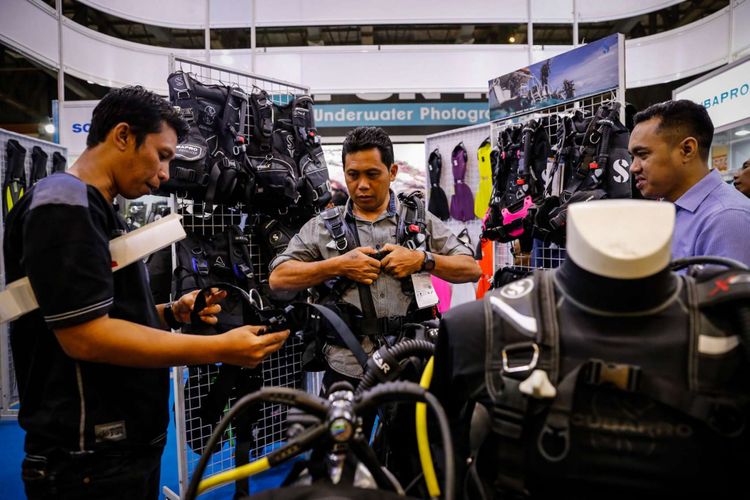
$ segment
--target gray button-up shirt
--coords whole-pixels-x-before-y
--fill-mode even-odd
[[[340,255],[331,236],[326,228],[321,216],[317,216],[306,223],[292,239],[286,250],[275,258],[270,266],[272,270],[284,262],[291,260],[307,262],[325,260]],[[351,198],[344,209],[345,216],[349,221],[354,220],[356,224],[360,245],[374,248],[381,247],[388,243],[395,244],[399,217],[399,203],[396,196],[391,192],[388,209],[372,222],[353,215]],[[404,293],[399,280],[382,272],[379,277],[371,286],[373,300],[378,317],[405,316],[413,297]],[[473,255],[472,250],[462,243],[442,221],[426,211],[426,225],[427,247],[431,252],[441,255]],[[334,346],[327,346],[325,350],[327,360],[334,370],[351,377],[361,377],[363,371],[351,353],[345,348]],[[357,287],[351,287],[341,298],[361,309],[361,305]],[[366,337],[362,344],[369,355],[375,347]]]

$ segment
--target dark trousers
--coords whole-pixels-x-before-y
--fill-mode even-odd
[[[82,455],[63,452],[52,454],[48,456],[26,455],[22,465],[22,473],[27,497],[31,500],[52,499],[76,500],[81,499],[139,499],[157,500],[159,496],[160,469],[162,448],[139,451],[96,452]]]

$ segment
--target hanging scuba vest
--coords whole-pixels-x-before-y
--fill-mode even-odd
[[[38,181],[47,176],[47,166],[48,154],[43,149],[38,146],[33,146],[31,155],[32,161],[31,173],[29,183],[29,187],[37,183]]]
[[[205,288],[215,283],[221,282],[233,284],[247,291],[259,289],[249,247],[250,239],[239,227],[234,225],[228,227],[222,232],[211,235],[192,233],[176,244],[176,263],[173,280],[173,296],[178,297],[195,290]],[[228,299],[222,302],[222,311],[218,316],[217,328],[227,330],[243,325],[241,304]],[[212,327],[201,322],[187,325],[182,330],[192,333],[204,333]]]
[[[189,366],[184,388],[184,399],[193,403],[186,406],[185,424],[186,441],[189,447],[197,454],[204,454],[209,437],[229,406],[232,399],[236,400],[259,389],[263,384],[261,368],[251,369],[224,363],[218,366],[211,364]],[[264,325],[277,311],[263,311],[254,299],[243,289],[229,283],[213,282],[210,287],[202,288],[195,300],[194,311],[201,311],[206,305],[205,294],[213,288],[226,291],[228,296],[222,301],[222,308],[228,303],[233,305],[237,325]],[[243,425],[241,430],[238,426],[235,430],[237,456],[248,452],[253,441],[252,428],[259,411],[244,416],[236,425]],[[215,326],[206,325],[190,332],[211,335],[224,332],[235,327],[234,324],[224,324],[220,323]],[[193,313],[192,324],[197,324],[201,321]],[[220,445],[210,452],[215,453],[221,449]]]
[[[558,157],[555,161],[565,169],[565,179],[564,190],[559,197],[551,196],[545,199],[537,211],[535,225],[542,237],[547,241],[559,244],[564,244],[567,208],[571,203],[589,201],[607,198],[630,198],[632,194],[631,189],[630,162],[627,148],[629,133],[619,119],[620,104],[615,102],[600,106],[593,117],[585,121],[580,114],[563,120],[563,129],[558,148]]]
[[[429,212],[433,213],[437,217],[444,221],[450,218],[450,212],[446,195],[440,184],[440,179],[442,172],[442,156],[437,148],[430,153],[428,160],[428,173],[431,187],[428,208]]]
[[[301,196],[300,202],[316,211],[326,206],[331,200],[330,180],[326,163],[315,124],[312,98],[307,95],[298,95],[288,104],[284,106],[275,105],[275,118],[272,143],[274,150],[294,159],[298,167],[297,171],[299,179],[298,190]]]
[[[465,178],[467,169],[468,153],[462,141],[452,150],[452,171],[454,179],[454,193],[451,199],[450,212],[452,217],[457,220],[464,221],[472,220],[474,217],[473,209],[474,203],[473,195],[469,187],[465,182]]]
[[[472,423],[471,459],[466,481],[466,498],[550,498],[554,495],[569,498],[637,498],[639,493],[664,497],[695,495],[699,491],[721,499],[735,490],[745,477],[748,461],[746,452],[750,439],[750,386],[748,382],[750,326],[750,272],[727,270],[705,281],[673,274],[675,291],[662,305],[641,314],[606,313],[576,305],[555,280],[556,270],[539,270],[531,277],[516,281],[488,294],[484,300],[445,320],[443,335],[451,336],[454,328],[460,343],[472,341],[461,336],[468,330],[479,328],[476,317],[484,320],[484,388],[467,388],[477,406]]]
[[[536,128],[516,126],[501,135],[501,143],[504,147],[502,154],[505,170],[502,176],[505,183],[493,198],[483,225],[483,238],[504,242],[508,242],[521,238],[530,241],[533,216],[535,183],[530,168],[527,168],[524,150],[528,149],[530,158],[533,150],[532,141]]]
[[[16,205],[24,193],[26,182],[25,163],[26,149],[16,139],[8,139],[6,143],[6,165],[4,174],[3,193],[3,218],[5,218],[10,210]]]
[[[55,151],[52,156],[52,173],[65,172],[67,159],[60,153]]]
[[[208,203],[234,204],[240,202],[248,203],[253,190],[253,175],[246,163],[246,117],[249,97],[238,87],[214,85],[203,85],[188,74],[178,71],[168,77],[170,100],[172,104],[180,108],[181,114],[191,128],[183,142],[177,145],[175,158],[170,164],[170,179],[159,188],[166,193],[172,193]]]
[[[474,202],[474,212],[477,218],[484,218],[492,195],[493,184],[492,180],[493,174],[493,170],[491,160],[492,147],[490,138],[488,136],[481,144],[477,150],[477,154],[479,169],[479,184]]]

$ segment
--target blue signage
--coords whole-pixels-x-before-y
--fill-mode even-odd
[[[394,103],[362,104],[316,104],[314,114],[317,128],[369,126],[417,126],[472,125],[489,121],[489,110],[484,102],[455,103]]]
[[[619,86],[619,77],[618,34],[615,34],[551,58],[493,79],[489,81],[489,107],[492,120],[507,118],[519,114],[560,104],[607,91]]]

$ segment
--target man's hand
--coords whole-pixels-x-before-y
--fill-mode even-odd
[[[281,348],[289,335],[290,330],[264,334],[265,327],[247,325],[229,331],[219,336],[224,344],[221,350],[221,360],[229,364],[254,368],[262,362],[267,356]]]
[[[420,271],[424,260],[424,252],[417,250],[411,250],[403,246],[391,244],[387,244],[382,247],[382,252],[388,252],[381,262],[381,266],[385,272],[398,279],[402,279]]]
[[[339,274],[356,282],[367,285],[371,285],[379,276],[381,267],[381,262],[369,256],[376,254],[376,250],[370,247],[358,247],[338,257],[337,263]]]
[[[210,295],[206,297],[206,306],[199,314],[200,319],[207,324],[215,324],[219,321],[216,316],[221,310],[221,306],[217,303],[227,297],[227,292],[223,290],[212,289]],[[172,311],[176,319],[183,323],[190,323],[191,319],[191,315],[199,290],[185,294],[172,304]]]

